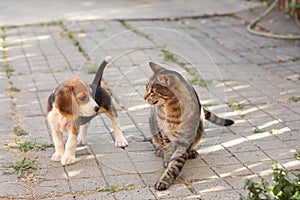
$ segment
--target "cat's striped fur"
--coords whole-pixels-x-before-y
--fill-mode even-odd
[[[153,136],[153,140],[158,146],[156,150],[156,155],[163,157],[163,164],[166,169],[162,176],[155,185],[155,189],[160,190],[166,190],[179,174],[183,166],[188,158],[195,158],[199,155],[195,149],[199,144],[204,133],[204,118],[218,125],[227,126],[231,125],[235,122],[229,119],[223,119],[210,112],[201,105],[197,94],[192,86],[188,84],[184,78],[178,73],[164,68],[157,64],[150,62],[150,67],[154,73],[146,87],[146,92],[144,97],[152,106],[150,110],[150,116],[149,120],[150,124],[150,129]]]

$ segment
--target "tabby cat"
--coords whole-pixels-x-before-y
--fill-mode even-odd
[[[154,73],[146,87],[146,91],[144,98],[150,105],[156,105],[151,107],[149,120],[150,124],[150,130],[153,136],[153,140],[158,146],[156,150],[156,155],[163,157],[163,164],[166,169],[162,176],[155,185],[155,190],[166,190],[178,176],[187,159],[191,159],[195,158],[199,155],[195,149],[199,144],[204,132],[204,118],[217,125],[226,126],[232,125],[234,121],[227,119],[223,119],[211,113],[205,108],[201,106],[198,96],[193,87],[177,72],[166,69],[155,63],[151,62],[148,64]]]

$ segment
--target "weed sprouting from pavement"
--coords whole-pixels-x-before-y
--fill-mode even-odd
[[[290,96],[288,100],[290,101],[295,102],[296,102],[300,101],[300,97],[292,96],[291,97]]]
[[[300,148],[298,149],[296,149],[296,153],[294,155],[295,159],[300,160]]]
[[[14,133],[17,137],[18,136],[28,135],[28,132],[27,132],[20,127],[19,126],[15,126],[17,127],[14,127]]]
[[[228,103],[228,106],[234,110],[235,111],[241,111],[243,109],[243,105],[236,103]]]
[[[253,133],[257,133],[255,134],[259,133],[263,133],[264,131],[260,129],[255,129],[254,128]]]
[[[17,149],[21,151],[22,152],[27,152],[31,150],[38,151],[43,151],[47,149],[48,148],[53,147],[53,144],[44,143],[40,143],[36,141],[33,142],[29,141],[24,142],[17,140],[16,139],[15,144],[7,146],[12,149]]]
[[[4,174],[15,174],[19,177],[17,178],[24,178],[32,174],[37,170],[37,166],[36,161],[37,158],[29,159],[31,158],[24,157],[20,162],[12,163],[11,163],[6,166],[4,166],[5,168],[13,170],[11,172],[7,172]]]
[[[188,80],[189,83],[193,85],[197,85],[203,87],[207,87],[207,84],[204,79],[201,79],[197,77],[193,77],[195,78]]]
[[[130,190],[143,187],[144,186],[136,186],[133,184],[126,184],[128,185],[124,185],[112,186],[102,187],[97,190],[100,192],[108,192],[113,193],[125,190]]]
[[[88,74],[95,74],[96,73],[98,69],[98,65],[96,63],[92,63],[92,61],[89,66],[86,71],[87,71]]]

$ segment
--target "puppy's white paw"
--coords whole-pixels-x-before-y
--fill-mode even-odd
[[[65,154],[61,160],[61,163],[63,166],[68,165],[74,164],[76,159],[75,156],[66,155]]]
[[[124,136],[122,135],[120,138],[116,139],[115,143],[115,147],[122,148],[129,146],[128,145],[128,143]]]
[[[52,156],[51,160],[55,162],[57,162],[61,161],[62,155],[57,153],[54,153]]]

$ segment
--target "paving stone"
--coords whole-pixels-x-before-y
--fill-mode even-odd
[[[0,186],[0,193],[1,197],[2,195],[6,197],[7,198],[13,198],[14,195],[24,195],[26,192],[19,183],[13,183],[15,182],[9,183],[11,182],[6,182],[2,183],[1,181]]]
[[[50,167],[49,165],[45,168],[40,168],[38,171],[38,173],[44,177],[45,179],[50,180],[65,179],[67,178],[63,168],[61,167]]]
[[[161,191],[157,191],[153,188],[154,187],[150,188],[157,198],[162,199],[169,198],[173,199],[176,198],[185,197],[193,195],[191,191],[183,184],[173,184],[167,189],[169,190]]]
[[[56,179],[54,180],[50,180],[39,182],[39,183],[34,185],[34,193],[38,195],[50,194],[55,193],[59,193],[61,192],[66,193],[70,191],[69,189],[69,185],[67,180],[65,179]]]
[[[1,104],[0,116],[7,115],[5,116],[9,115],[12,115],[13,113],[13,109],[12,105],[11,100],[10,98],[0,98],[0,106]]]
[[[272,173],[272,165],[273,161],[262,161],[264,162],[248,163],[244,164],[252,171],[256,174],[259,175],[267,175]]]
[[[3,132],[7,132],[5,133],[12,131],[13,129],[13,121],[11,117],[1,117],[0,124],[0,133]]]
[[[76,200],[93,200],[100,199],[115,200],[114,196],[112,194],[105,192],[97,192],[99,193],[89,194],[77,195],[75,196]],[[72,199],[74,199],[73,197]]]
[[[245,167],[241,164],[235,164],[233,165],[228,165],[212,167],[212,168],[218,175],[219,176],[223,178],[224,177],[230,177],[241,176],[250,175],[253,173],[250,171]]]
[[[256,175],[248,175],[250,176],[238,177],[233,177],[225,178],[224,181],[225,181],[233,188],[238,191],[244,188],[245,184],[247,179],[251,179],[251,180],[256,182],[260,182],[262,180]]]
[[[233,190],[231,191],[224,191],[213,193],[209,193],[201,194],[201,199],[206,200],[214,199],[218,200],[216,199],[223,200],[232,200],[239,199],[240,195],[235,191]]]
[[[184,166],[180,175],[180,177],[186,180],[201,180],[212,179],[216,179],[217,177],[217,176],[211,168],[206,166],[202,166],[204,167],[191,168],[185,169],[185,167]]]
[[[279,140],[276,140],[272,138],[273,139],[267,140],[256,140],[255,143],[257,146],[264,150],[279,149],[286,149],[290,147],[286,146],[288,145],[284,143]]]
[[[133,164],[137,167],[138,172],[143,173],[148,173],[161,172],[163,173],[165,169],[164,170],[162,159],[161,161],[157,160],[159,161],[138,162]]]
[[[221,191],[227,190],[231,190],[232,189],[225,181],[217,179],[213,179],[211,180],[205,180],[194,182],[192,184],[193,188],[196,190],[197,194],[199,194],[201,195],[205,193],[215,193]]]
[[[154,195],[152,193],[148,187],[145,187],[136,189],[130,190],[121,191],[114,194],[118,200],[125,200],[129,199],[136,200],[134,199],[148,200],[152,200],[156,199]]]
[[[223,153],[219,153],[209,154],[203,159],[211,166],[218,166],[225,165],[238,164],[239,162],[233,155],[227,152],[225,154],[225,152]]]
[[[279,161],[277,160],[291,159],[291,161],[294,157],[295,152],[296,154],[296,150],[291,150],[291,148],[284,149],[280,148],[281,149],[267,150],[264,152],[274,160]]]
[[[109,185],[112,186],[118,186],[122,185],[133,184],[139,186],[143,186],[144,184],[139,174],[125,174],[121,175],[107,176],[106,179]]]
[[[93,166],[79,166],[75,164],[75,165],[66,166],[65,168],[68,174],[68,177],[71,179],[89,178],[95,177],[99,177],[103,176],[95,162],[95,165]]]
[[[73,178],[69,179],[70,186],[72,191],[93,191],[105,186],[106,186],[106,183],[103,177],[93,176],[95,177],[89,178],[78,178],[80,179]]]
[[[238,158],[242,163],[253,163],[266,161],[271,160],[264,152],[260,151],[250,151],[246,152],[237,152],[233,154]]]
[[[101,168],[104,174],[104,176],[115,175],[131,174],[135,174],[138,173],[138,172],[135,166],[131,163],[119,163],[117,164],[103,164],[103,166]]]
[[[75,198],[71,195],[67,196],[57,197],[45,198],[43,199],[50,200],[72,200]]]

